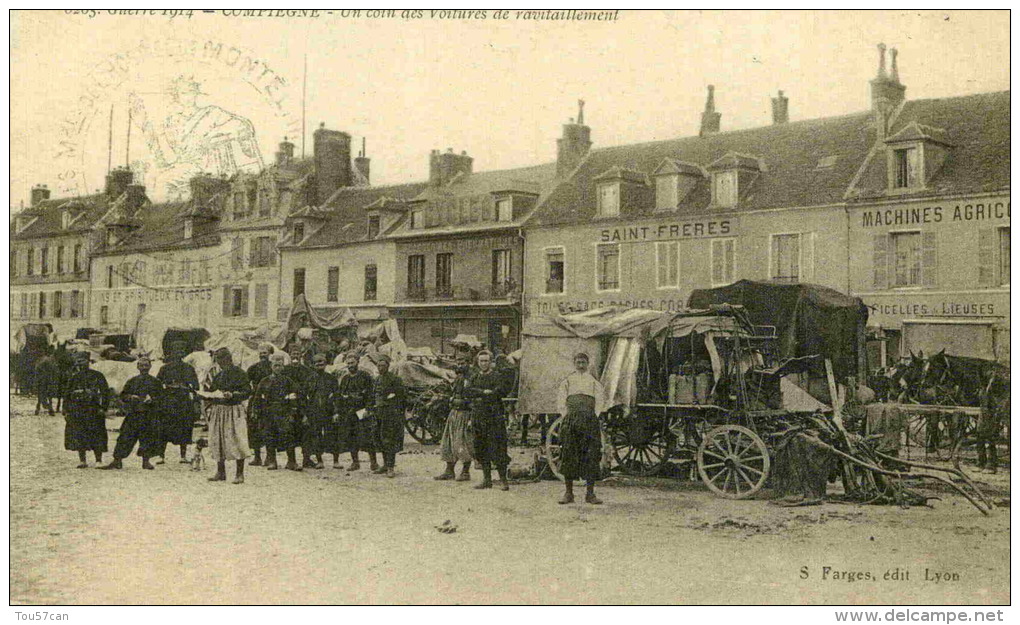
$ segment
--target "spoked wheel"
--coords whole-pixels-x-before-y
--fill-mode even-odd
[[[725,498],[738,499],[748,498],[760,490],[766,481],[770,467],[769,452],[761,438],[752,431],[742,426],[732,425],[725,425],[716,428],[707,433],[698,448],[697,455],[697,464],[700,477],[710,490]]]
[[[559,417],[550,427],[547,433],[546,445],[545,447],[546,459],[551,470],[558,479],[563,480],[563,476],[560,469],[562,445],[560,432],[564,417]]]
[[[675,440],[671,432],[664,425],[660,418],[644,418],[640,415],[627,415],[620,413],[611,413],[606,428],[616,465],[623,474],[641,476],[651,476],[657,474],[669,460],[673,453]]]
[[[425,445],[438,444],[441,440],[446,421],[450,408],[450,402],[445,399],[438,399],[426,397],[422,397],[413,402],[406,414],[405,429],[415,440]]]

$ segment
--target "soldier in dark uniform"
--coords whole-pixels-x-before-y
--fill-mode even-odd
[[[59,395],[59,372],[57,363],[48,346],[44,354],[35,364],[34,378],[36,383],[37,402],[35,410],[36,415],[40,414],[40,409],[44,407],[49,415],[54,415],[53,398]]]
[[[278,470],[276,455],[279,450],[286,450],[288,460],[286,469],[300,471],[301,467],[296,463],[295,450],[297,429],[295,423],[298,418],[297,407],[301,401],[302,391],[298,383],[284,374],[285,364],[285,356],[281,353],[275,353],[270,357],[272,365],[271,373],[260,381],[252,399],[253,411],[256,420],[262,428],[262,438],[266,448],[266,457],[265,466],[267,470]]]
[[[67,386],[65,439],[65,449],[78,452],[80,462],[77,468],[87,468],[86,451],[93,451],[97,463],[102,462],[102,455],[108,448],[105,414],[109,401],[109,387],[104,374],[89,368],[90,356],[88,352],[76,352],[74,358],[75,368],[68,381]]]
[[[360,470],[359,450],[368,451],[372,470],[379,469],[375,448],[375,418],[371,415],[373,382],[370,374],[358,368],[359,358],[355,353],[349,353],[345,359],[347,370],[339,381],[336,405],[336,413],[338,417],[340,450],[349,450],[353,462],[347,469],[351,471]]]
[[[260,360],[246,370],[253,389],[257,389],[260,382],[272,372],[272,366],[270,362],[270,356],[275,352],[275,348],[269,343],[261,343],[258,350]],[[262,428],[253,410],[254,402],[250,402],[248,406],[249,435],[254,454],[254,458],[248,463],[253,466],[262,466],[261,448],[265,445]]]
[[[158,422],[160,443],[158,456],[164,456],[166,444],[178,445],[180,449],[180,463],[187,463],[187,447],[191,443],[194,424],[198,417],[195,392],[199,389],[199,383],[195,369],[181,359],[186,355],[187,346],[184,342],[178,341],[173,343],[163,365],[157,375],[157,379],[164,385],[164,391],[158,403],[158,411],[155,416]]]
[[[336,445],[336,430],[334,422],[335,412],[335,395],[338,389],[337,377],[325,371],[328,360],[325,354],[319,353],[313,357],[315,378],[309,400],[309,408],[302,446],[306,453],[314,453],[315,461],[314,469],[324,468],[323,453],[332,453],[335,467],[339,464],[339,451]]]
[[[300,389],[300,397],[296,407],[296,417],[294,421],[295,433],[295,444],[302,446],[302,468],[321,468],[311,459],[316,450],[308,447],[314,447],[315,442],[306,440],[305,433],[311,412],[310,399],[317,377],[315,370],[303,363],[304,351],[300,343],[296,341],[289,346],[290,363],[284,367],[283,374],[290,378],[297,383]]]
[[[374,383],[374,414],[378,424],[378,447],[383,455],[383,466],[373,471],[391,478],[395,476],[395,458],[397,453],[403,449],[405,420],[406,392],[403,382],[399,376],[390,371],[390,358],[382,354],[377,363],[379,374]]]
[[[142,460],[142,468],[149,470],[155,469],[149,459],[158,455],[162,445],[158,429],[156,400],[163,394],[163,385],[157,378],[150,375],[151,363],[149,358],[143,356],[136,361],[139,374],[126,382],[120,396],[125,407],[126,415],[122,423],[113,454],[112,462],[100,468],[104,470],[123,469],[122,461],[130,455],[136,444],[140,445],[138,453]]]
[[[483,473],[483,481],[474,488],[487,489],[492,487],[491,468],[495,464],[500,480],[500,489],[505,491],[509,490],[506,474],[510,460],[507,450],[507,422],[502,400],[510,390],[507,376],[492,367],[492,352],[480,351],[476,360],[478,369],[469,380],[464,392],[465,396],[471,400],[471,419],[474,442],[474,458],[481,462]]]

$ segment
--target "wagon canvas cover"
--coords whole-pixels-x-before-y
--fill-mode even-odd
[[[712,289],[700,289],[692,292],[688,304],[691,308],[706,308],[724,304],[741,305],[754,325],[776,326],[780,359],[818,354],[831,359],[836,376],[841,379],[856,372],[858,355],[868,315],[867,307],[860,298],[847,296],[827,287],[809,284],[780,284],[742,280],[730,285]]]

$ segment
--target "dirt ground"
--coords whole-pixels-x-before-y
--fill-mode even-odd
[[[29,400],[12,396],[10,425],[11,559],[11,603],[128,604],[560,603],[609,604],[823,603],[978,604],[1009,603],[1009,475],[1000,474],[989,487],[1002,506],[986,518],[957,495],[945,494],[928,509],[831,504],[785,509],[760,500],[732,501],[713,497],[701,485],[671,480],[611,479],[599,489],[605,505],[557,505],[561,484],[549,481],[513,486],[510,492],[472,490],[470,484],[432,481],[441,466],[437,448],[410,444],[398,458],[397,479],[331,469],[298,473],[249,468],[246,484],[212,483],[175,460],[146,472],[134,456],[119,473],[76,469],[76,454],[62,450],[63,418],[28,415]],[[435,528],[447,521],[457,531],[443,534]]]

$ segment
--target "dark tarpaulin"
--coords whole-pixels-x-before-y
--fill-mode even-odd
[[[722,304],[740,305],[744,307],[752,324],[776,327],[780,358],[794,358],[818,354],[832,361],[835,376],[840,379],[857,374],[859,350],[863,349],[863,334],[868,314],[867,308],[860,298],[847,296],[827,287],[809,284],[780,284],[743,280],[730,285],[713,289],[698,289],[691,294],[688,307],[700,309]]]
[[[285,327],[283,340],[277,343],[285,346],[291,342],[300,328],[309,328],[329,331],[336,330],[342,330],[346,332],[353,332],[355,339],[357,335],[357,320],[349,308],[340,308],[325,311],[313,308],[302,293],[296,297]]]
[[[161,346],[164,357],[169,354],[172,347],[175,343],[180,342],[185,343],[186,355],[198,351],[202,351],[206,342],[211,336],[208,330],[201,328],[168,328],[163,337]]]

